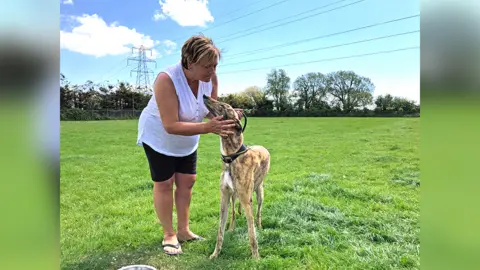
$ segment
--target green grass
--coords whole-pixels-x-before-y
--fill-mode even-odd
[[[265,198],[263,214],[263,230],[257,231],[261,261],[251,260],[245,216],[238,217],[235,232],[226,232],[222,253],[213,262],[208,259],[214,248],[219,218],[219,179],[221,167],[218,136],[208,134],[201,137],[198,165],[198,178],[194,188],[191,210],[191,230],[207,238],[205,242],[191,242],[183,245],[184,254],[178,257],[169,257],[161,253],[162,232],[153,208],[151,183],[147,162],[142,148],[135,145],[138,121],[61,122],[61,269],[116,269],[121,266],[136,263],[149,264],[161,269],[344,269],[348,268],[367,269],[419,268],[420,211],[419,146],[419,118],[249,118],[245,136],[247,144],[260,144],[268,148],[272,156],[270,172],[265,181]]]

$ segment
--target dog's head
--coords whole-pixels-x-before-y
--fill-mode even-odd
[[[237,114],[237,113],[233,108],[232,106],[227,103],[222,102],[215,100],[210,97],[203,95],[204,104],[211,114],[216,117],[219,116],[223,116],[222,120],[233,120],[235,121],[237,134],[242,132],[242,126]]]

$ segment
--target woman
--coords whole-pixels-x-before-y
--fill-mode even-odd
[[[191,37],[182,45],[181,61],[158,74],[154,84],[154,92],[149,102],[142,112],[139,120],[137,144],[144,147],[150,169],[151,177],[154,183],[153,191],[154,205],[158,217],[163,227],[164,237],[162,244],[165,252],[170,255],[182,254],[180,243],[184,241],[204,239],[189,230],[189,209],[193,186],[196,179],[196,167],[197,151],[200,134],[214,133],[224,137],[234,133],[230,130],[235,126],[233,120],[221,120],[222,117],[213,117],[208,111],[203,103],[203,94],[218,99],[218,84],[215,72],[221,53],[215,46],[210,38],[200,35]],[[172,195],[174,183],[176,187],[174,196],[177,213],[178,226],[175,233],[172,223],[172,214],[173,200]],[[211,119],[207,122],[201,121],[206,117]]]

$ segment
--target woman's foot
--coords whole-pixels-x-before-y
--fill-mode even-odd
[[[162,242],[162,246],[164,250],[165,253],[169,255],[175,255],[182,254],[183,252],[181,248],[180,244],[176,236],[174,235],[172,236],[164,236],[164,240]]]
[[[195,234],[194,233],[190,231],[182,232],[179,231],[177,234],[177,237],[180,243],[186,242],[189,241],[200,240],[204,240],[204,238]]]

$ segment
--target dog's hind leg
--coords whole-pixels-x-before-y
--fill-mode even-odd
[[[256,176],[256,183],[258,183],[255,190],[256,194],[258,207],[257,210],[257,225],[258,229],[262,229],[262,209],[264,198],[264,180],[269,170],[270,166],[270,159],[269,155],[266,159],[262,160],[260,170]]]
[[[256,191],[257,205],[258,203],[257,210],[257,225],[258,229],[262,229],[262,220],[261,222],[262,215],[261,215],[264,196],[263,183],[259,185]]]

